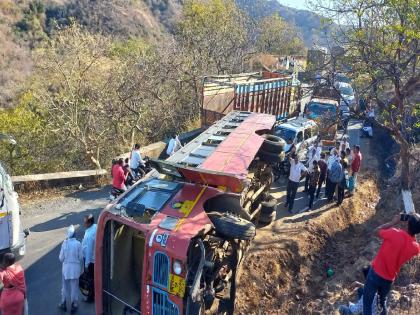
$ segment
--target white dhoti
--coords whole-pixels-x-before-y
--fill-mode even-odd
[[[78,304],[79,288],[79,279],[64,279],[64,275],[62,278],[62,303],[67,302]]]

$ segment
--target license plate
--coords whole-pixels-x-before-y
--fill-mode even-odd
[[[184,297],[186,285],[186,280],[183,278],[179,276],[172,274],[170,274],[170,279],[169,292],[174,295],[176,295],[182,298]]]

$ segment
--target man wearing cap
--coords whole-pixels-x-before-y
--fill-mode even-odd
[[[71,313],[77,312],[78,304],[79,280],[83,258],[82,247],[81,243],[75,238],[75,230],[72,224],[67,231],[67,239],[62,244],[59,259],[62,264],[62,296],[61,303],[58,307],[64,311],[67,311],[67,302],[70,302]]]

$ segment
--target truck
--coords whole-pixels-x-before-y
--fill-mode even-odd
[[[244,111],[260,113],[264,113],[276,116],[277,119],[283,119],[288,117],[299,110],[301,93],[300,82],[294,79],[292,75],[286,75],[281,73],[267,71],[246,73],[231,75],[226,75],[208,76],[203,79],[202,92],[201,125],[206,128],[232,111]]]
[[[10,176],[7,171],[5,166],[0,161],[0,263],[2,260],[2,256],[6,253],[13,253],[18,261],[25,255],[26,248],[25,243],[25,239],[29,232],[28,230],[23,230],[20,217],[20,212],[18,200],[18,194],[14,190],[13,184]],[[0,140],[5,141],[12,145],[16,144],[16,141],[8,135],[0,134]]]
[[[98,220],[95,255],[95,299],[97,315],[125,314],[168,315],[216,313],[233,314],[236,288],[238,284],[238,273],[245,253],[256,233],[256,224],[264,217],[275,218],[276,200],[268,194],[272,181],[272,163],[283,148],[282,143],[269,140],[276,120],[274,115],[235,111],[225,116],[166,160],[151,160],[155,170],[151,172],[103,210]]]
[[[318,86],[315,87],[311,98],[305,108],[305,115],[316,122],[319,128],[319,133],[322,143],[323,151],[329,151],[330,148],[335,146],[335,140],[340,119],[340,113],[339,106],[341,97],[338,91],[333,87]]]

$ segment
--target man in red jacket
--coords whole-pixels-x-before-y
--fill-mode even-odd
[[[354,188],[352,189],[355,189],[357,184],[357,177],[360,170],[362,159],[362,155],[360,151],[360,146],[355,144],[353,152],[353,157],[351,165],[352,175],[354,179]],[[353,190],[349,192],[351,193],[349,194],[353,194]]]
[[[396,277],[402,265],[412,258],[420,253],[420,246],[415,237],[416,234],[420,233],[420,215],[415,213],[411,214],[402,214],[395,216],[392,221],[378,227],[375,231],[378,236],[383,239],[381,246],[377,254],[372,263],[372,265],[365,283],[363,295],[363,315],[372,315],[372,304],[375,294],[379,293],[380,302],[382,309],[381,315],[387,315],[386,299],[392,284]],[[408,224],[406,229],[398,229],[393,227],[401,221]]]

